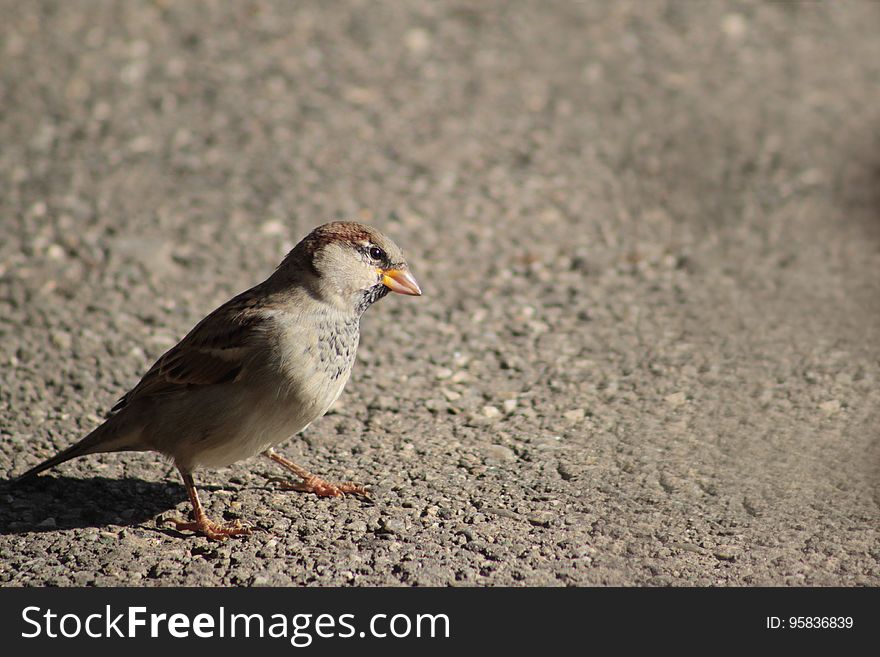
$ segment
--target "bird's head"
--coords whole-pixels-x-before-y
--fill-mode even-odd
[[[409,295],[421,295],[420,287],[410,272],[402,251],[393,241],[371,226],[353,222],[331,222],[316,228],[294,247],[279,267],[278,274],[284,274],[288,269],[308,273],[310,291],[321,299],[347,309],[353,308],[360,314],[371,304],[386,295],[389,291]]]

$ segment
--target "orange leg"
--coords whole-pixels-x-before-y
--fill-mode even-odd
[[[278,463],[303,480],[299,482],[291,482],[287,480],[280,480],[281,488],[313,493],[319,496],[336,497],[352,494],[369,499],[369,491],[362,486],[350,482],[340,483],[334,483],[328,482],[309,472],[300,466],[269,449],[264,452],[265,456]]]
[[[193,510],[194,521],[186,521],[171,517],[164,522],[172,522],[178,530],[189,531],[194,531],[202,534],[213,540],[225,540],[228,536],[248,535],[252,533],[251,528],[242,525],[237,519],[234,523],[226,524],[216,523],[208,518],[200,502],[191,473],[186,473],[180,470]]]

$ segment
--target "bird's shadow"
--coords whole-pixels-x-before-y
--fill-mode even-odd
[[[109,525],[133,526],[146,522],[188,500],[185,488],[180,483],[169,481],[147,481],[131,477],[116,479],[97,477],[86,479],[64,476],[45,475],[19,482],[12,480],[0,480],[0,535],[45,532],[90,527],[105,527]],[[198,489],[205,492],[231,489],[227,486],[200,484]],[[267,478],[267,484],[248,487],[253,489],[276,490],[271,478]],[[371,506],[375,503],[370,497],[363,501]]]
[[[67,529],[113,525],[135,525],[152,519],[159,514],[175,507],[188,497],[182,485],[165,481],[152,482],[133,478],[112,479],[101,477],[83,479],[64,476],[42,476],[21,482],[0,480],[0,535],[53,531]]]

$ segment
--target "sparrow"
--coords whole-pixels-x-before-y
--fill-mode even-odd
[[[193,531],[216,540],[251,533],[252,529],[238,522],[222,524],[208,518],[200,501],[192,474],[202,468],[221,468],[261,453],[298,477],[299,482],[286,482],[285,487],[324,496],[369,495],[366,489],[353,483],[329,483],[272,450],[323,416],[340,395],[350,375],[359,342],[359,320],[367,308],[390,292],[418,296],[422,293],[398,245],[374,228],[355,222],[333,222],[317,227],[294,247],[266,280],[230,299],[200,321],[183,339],[159,358],[137,384],[112,407],[103,423],[75,444],[17,477],[19,482],[73,458],[96,453],[123,451],[156,451],[173,461],[181,476],[194,512],[192,520],[170,519],[178,530]]]

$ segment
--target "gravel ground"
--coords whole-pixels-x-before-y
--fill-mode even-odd
[[[366,313],[356,372],[336,408],[282,451],[327,478],[359,480],[375,490],[375,504],[284,492],[267,480],[280,472],[262,458],[198,476],[210,515],[247,521],[266,531],[221,544],[162,528],[156,519],[189,510],[177,473],[154,454],[99,455],[76,460],[24,487],[0,486],[0,583],[7,585],[880,585],[880,38],[880,6],[868,2],[809,4],[495,2],[1,2],[0,57],[0,477],[10,477],[81,437],[158,356],[215,306],[266,276],[289,247],[315,225],[339,217],[374,222],[402,245],[425,292],[421,299],[388,298]]]

